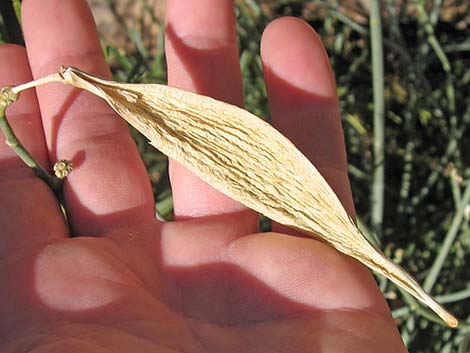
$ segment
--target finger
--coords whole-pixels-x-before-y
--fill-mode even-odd
[[[35,176],[31,169],[27,167],[7,144],[2,133],[0,139],[0,259],[7,253],[29,247],[41,242],[45,242],[66,236],[65,223],[55,196],[45,183]],[[18,139],[37,162],[49,170],[49,163],[43,134],[39,109],[34,91],[22,92],[18,101],[7,109],[8,120]],[[0,49],[0,87],[19,84],[32,80],[25,49],[14,45],[2,45]]]
[[[230,0],[168,0],[167,5],[166,51],[168,67],[168,85],[176,86],[216,98],[239,106],[243,105],[242,84],[241,74],[238,59],[238,52],[235,28],[234,2]],[[174,201],[175,217],[194,217],[245,211],[245,207],[215,190],[180,165],[172,161],[170,165],[170,172]],[[240,221],[254,223],[256,216],[254,212],[247,212]]]
[[[308,24],[298,18],[285,17],[274,21],[267,27],[262,36],[261,49],[263,68],[266,82],[273,125],[285,135],[311,160],[333,189],[350,215],[354,215],[354,209],[348,175],[345,148],[335,84],[328,58],[318,36]],[[286,231],[285,227],[273,224],[273,230]]]
[[[61,84],[52,84],[38,88],[38,95],[47,144],[52,161],[59,159],[70,159],[75,166],[74,171],[68,176],[64,186],[64,192],[68,214],[74,232],[78,234],[98,234],[112,228],[130,225],[154,217],[154,204],[151,189],[145,169],[126,125],[111,109],[104,101],[86,92],[70,88]],[[27,0],[23,2],[23,25],[29,60],[34,77],[40,77],[58,70],[61,65],[72,65],[100,76],[111,77],[103,56],[92,15],[85,0],[46,0],[42,1]]]

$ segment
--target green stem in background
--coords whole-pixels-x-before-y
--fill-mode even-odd
[[[18,99],[18,92],[16,92],[10,87],[3,87],[0,92],[0,128],[5,136],[7,145],[9,145],[28,167],[30,167],[38,177],[44,181],[53,191],[59,199],[61,199],[62,181],[48,173],[32,156],[25,148],[16,136],[6,117],[6,108]]]
[[[451,303],[464,300],[470,298],[470,288],[466,288],[466,289],[456,292],[442,295],[436,297],[436,298],[439,302],[444,304],[447,303]]]
[[[436,296],[436,300],[443,304],[448,303],[452,303],[464,300],[470,298],[470,288],[467,288],[460,291],[452,293]],[[392,313],[393,318],[397,318],[409,315],[411,310],[409,306],[403,306],[396,309],[392,310],[391,315]]]
[[[442,68],[447,75],[446,84],[446,93],[449,104],[449,108],[451,115],[449,120],[451,124],[451,131],[448,145],[444,154],[440,159],[438,165],[434,168],[421,189],[411,200],[411,205],[413,208],[422,203],[428,195],[438,180],[444,169],[452,158],[458,159],[459,153],[458,143],[466,131],[467,126],[470,119],[470,105],[462,116],[462,124],[457,124],[457,118],[455,114],[455,100],[454,87],[452,83],[453,79],[450,63],[447,56],[434,35],[434,29],[429,21],[429,19],[422,3],[419,3],[419,22],[425,25],[425,30],[430,44],[441,62]],[[463,48],[463,50],[470,49],[470,41],[468,48]],[[431,41],[429,38],[434,38]]]
[[[405,291],[400,288],[399,289],[400,293],[401,293],[404,300],[407,303],[411,310],[416,312],[421,316],[427,319],[427,320],[443,326],[445,325],[443,321],[437,316],[435,315],[424,307],[419,304],[412,296]]]
[[[457,152],[458,148],[457,140],[463,134],[465,126],[457,132],[457,139],[452,139],[449,143],[444,154],[440,157],[439,162],[433,169],[432,173],[428,176],[423,186],[420,190],[416,195],[412,197],[411,202],[412,206],[414,207],[422,203],[429,194],[431,190],[437,182],[439,177],[450,160]]]
[[[444,326],[444,322],[436,315],[418,303],[415,298],[405,291],[399,288],[399,292],[400,291],[404,300],[408,305],[406,308],[401,308],[393,311],[392,314],[395,318],[399,316],[403,316],[408,314],[412,311],[416,312],[421,316],[431,322]],[[460,322],[456,329],[462,332],[469,332],[470,328],[470,324],[466,322]],[[414,316],[410,316],[409,320]],[[405,310],[409,310],[408,312]]]
[[[430,292],[437,281],[439,274],[448,256],[459,230],[464,217],[464,211],[465,207],[470,201],[470,183],[468,183],[460,200],[460,205],[456,207],[456,211],[438,254],[435,259],[424,281],[423,288],[428,292]],[[416,300],[407,293],[401,291],[405,300],[410,305],[412,309],[415,308],[422,315],[432,321],[438,320],[430,313],[426,309],[422,308],[417,304]],[[470,331],[470,325],[462,322],[458,325],[460,330]],[[467,295],[467,292],[463,292],[449,299],[453,299]],[[415,325],[412,321],[413,317],[409,316],[408,323],[411,325]]]
[[[400,200],[398,207],[398,211],[403,217],[408,211],[407,206],[407,202],[409,199],[411,185],[412,181],[413,163],[413,157],[415,149],[415,141],[408,141],[406,145],[403,159],[404,161],[403,171],[401,179],[401,185],[399,194]]]
[[[470,51],[470,40],[467,40],[467,41],[460,43],[455,43],[449,44],[443,47],[444,52],[446,53],[465,52]]]
[[[22,23],[21,18],[21,0],[12,0],[14,12],[15,12],[16,18],[19,25],[21,28]]]
[[[461,203],[462,196],[461,198],[460,181],[461,177],[458,175],[458,171],[456,169],[452,169],[450,173],[450,181],[452,193],[456,210],[458,212],[460,207],[466,207],[464,206],[466,205]]]
[[[430,23],[434,26],[435,26],[439,19],[439,13],[441,9],[443,0],[433,0],[433,4],[432,9],[430,12],[429,17]]]
[[[463,339],[459,347],[458,353],[468,353],[470,350],[470,334],[467,334]]]
[[[9,42],[17,44],[24,46],[24,41],[21,26],[19,22],[18,11],[18,5],[19,1],[5,0],[0,1],[0,12],[1,16],[2,16]]]
[[[453,85],[453,80],[450,62],[445,52],[436,37],[433,25],[437,19],[431,20],[424,6],[424,2],[420,0],[417,4],[418,14],[419,15],[418,20],[424,27],[429,44],[435,53],[441,64],[442,68],[446,75],[446,92],[449,110],[451,114],[450,121],[452,129],[455,130],[457,123],[457,118],[455,115],[456,104],[455,99],[455,89]]]
[[[464,210],[465,206],[470,202],[470,181],[466,187],[461,199],[460,206],[457,210],[452,220],[451,225],[444,239],[444,241],[434,262],[431,267],[430,271],[427,275],[423,285],[423,287],[426,291],[430,292],[436,282],[440,272],[449,253],[452,245],[458,233],[461,224],[464,217]]]
[[[384,77],[383,54],[382,29],[379,0],[373,0],[370,4],[370,22],[372,64],[373,86],[373,100],[374,104],[373,121],[373,165],[373,176],[371,196],[371,226],[380,239],[382,236],[382,228],[384,208],[384,149],[385,137],[384,130],[385,126],[384,111]]]
[[[370,37],[371,35],[370,31],[367,28],[356,22],[352,19],[338,11],[338,5],[334,5],[324,0],[317,0],[314,2],[320,5],[329,10],[332,15],[338,20],[356,32],[366,37]],[[404,60],[411,70],[413,69],[414,59],[410,55],[406,48],[404,48],[395,40],[387,38],[383,38],[383,44],[385,45],[399,55],[400,58]],[[420,73],[417,74],[420,80],[428,86],[430,85],[426,77]]]

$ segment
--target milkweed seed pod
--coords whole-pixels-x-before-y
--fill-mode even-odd
[[[205,96],[158,84],[132,84],[113,82],[99,78],[69,66],[58,73],[42,79],[40,83],[59,81],[88,91],[102,98],[125,120],[148,138],[152,145],[193,172],[210,185],[234,199],[277,222],[300,230],[310,235],[321,238],[339,251],[352,257],[389,279],[429,307],[451,327],[457,327],[458,321],[428,294],[421,287],[405,270],[387,258],[381,251],[370,244],[347,213],[334,192],[312,163],[285,137],[263,120],[243,109]]]

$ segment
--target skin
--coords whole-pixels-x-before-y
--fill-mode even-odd
[[[163,223],[154,219],[154,202],[146,172],[126,126],[100,98],[59,84],[51,84],[25,93],[8,111],[9,120],[29,151],[44,165],[63,158],[72,160],[76,168],[65,181],[64,192],[71,229],[67,229],[53,193],[26,168],[3,142],[0,146],[0,348],[1,352],[104,352],[350,352],[406,352],[385,302],[369,272],[362,265],[322,243],[299,235],[279,225],[272,226],[275,232],[258,234],[256,214],[217,192],[173,161],[170,170],[177,222]],[[316,33],[304,21],[283,17],[269,24],[262,37],[261,50],[273,124],[293,141],[316,164],[353,216],[354,211],[347,173],[345,151],[334,81],[327,57]],[[225,0],[167,0],[167,37],[168,83],[243,106],[241,77],[238,63],[233,2]],[[0,47],[0,85],[22,83],[58,70],[59,65],[73,65],[95,74],[111,77],[104,61],[92,17],[85,0],[23,0],[23,21],[26,49],[8,44]]]

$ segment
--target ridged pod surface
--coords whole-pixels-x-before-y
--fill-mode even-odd
[[[457,327],[458,321],[428,294],[420,286],[405,270],[387,258],[381,251],[370,244],[346,212],[333,190],[311,162],[283,135],[263,120],[243,109],[211,98],[164,85],[152,84],[131,84],[114,82],[99,78],[69,66],[41,81],[46,82],[59,81],[88,91],[103,98],[119,115],[149,139],[150,143],[159,150],[182,164],[212,186],[225,194],[277,222],[300,230],[315,237],[320,237],[339,251],[358,260],[373,270],[388,278],[434,311],[451,327]]]

